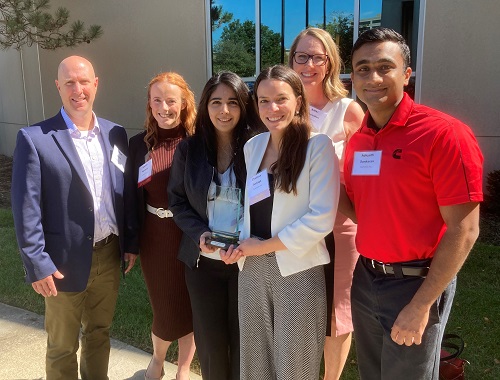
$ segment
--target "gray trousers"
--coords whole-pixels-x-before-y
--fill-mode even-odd
[[[398,278],[381,273],[366,265],[359,258],[354,274],[351,296],[352,300],[352,312],[359,374],[362,380],[391,380],[395,379],[416,380],[437,380],[439,376],[439,359],[441,342],[452,304],[456,286],[456,277],[452,281],[430,309],[429,320],[420,345],[405,346],[396,344],[390,337],[392,327],[400,311],[409,303],[425,279],[420,277],[410,277]]]
[[[324,272],[323,267],[319,266],[285,277],[280,274],[274,254],[255,257],[248,257],[239,276],[238,299],[240,330],[240,372],[241,380],[289,380],[318,379],[326,330],[326,301]]]

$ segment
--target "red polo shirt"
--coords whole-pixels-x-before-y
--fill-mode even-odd
[[[432,257],[446,228],[438,207],[482,201],[482,167],[483,157],[471,129],[455,118],[428,107],[417,104],[406,94],[385,127],[379,131],[368,127],[367,123],[373,123],[368,112],[359,131],[352,136],[347,146],[344,166],[345,182],[348,195],[355,206],[358,222],[356,241],[358,251],[365,257],[387,263],[402,262]],[[352,175],[354,156],[356,151],[381,151],[380,175]]]

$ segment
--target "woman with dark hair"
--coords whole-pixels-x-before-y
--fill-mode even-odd
[[[129,156],[127,161],[125,199],[127,211],[127,227],[125,239],[125,251],[136,254],[140,253],[141,266],[153,311],[152,340],[154,353],[145,373],[145,380],[161,379],[164,374],[163,364],[171,341],[178,340],[179,351],[177,379],[188,380],[190,371],[190,365],[195,351],[190,302],[184,279],[184,266],[177,259],[182,232],[175,224],[168,209],[167,185],[170,179],[170,168],[177,145],[187,136],[192,134],[196,115],[194,95],[185,81],[178,73],[166,72],[153,77],[148,86],[148,101],[146,105],[145,131],[131,138],[129,144]]]
[[[342,64],[338,48],[328,31],[317,28],[308,28],[298,34],[291,46],[288,65],[298,73],[304,85],[310,106],[311,120],[315,131],[326,134],[331,138],[340,164],[341,180],[343,184],[343,172],[344,152],[347,142],[355,131],[360,128],[364,114],[359,104],[346,96],[348,92],[340,79],[340,72]],[[359,256],[355,246],[356,224],[344,214],[338,212],[335,219],[333,236],[327,235],[327,246],[331,255],[331,263],[325,266],[325,274],[328,299],[327,332],[324,351],[325,365],[325,380],[339,380],[350,349],[353,327],[352,323],[350,295],[354,268]]]
[[[222,190],[244,189],[246,174],[243,151],[244,144],[260,127],[247,87],[235,73],[223,72],[211,78],[204,87],[199,104],[194,136],[180,143],[175,155],[168,188],[169,208],[173,213],[175,222],[184,233],[178,256],[186,265],[185,278],[191,300],[194,331],[203,380],[239,380],[239,357],[238,296],[237,292],[238,270],[237,265],[225,265],[217,248],[206,241],[211,236],[211,232],[219,227],[220,219],[215,217],[215,208]],[[237,216],[225,215],[234,233],[238,232],[241,221]],[[233,204],[242,215],[242,198]]]
[[[339,194],[339,168],[331,141],[327,136],[311,134],[308,105],[301,80],[293,70],[284,66],[274,66],[263,71],[256,80],[254,91],[260,117],[269,131],[250,139],[244,148],[247,171],[244,210],[244,223],[239,246],[221,254],[227,264],[237,261],[241,269],[238,288],[241,347],[241,380],[284,379],[318,379],[326,329],[326,297],[323,265],[330,261],[324,238],[332,230]]]

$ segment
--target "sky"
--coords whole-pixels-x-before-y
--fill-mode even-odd
[[[285,0],[285,19],[287,22],[285,25],[285,46],[289,47],[294,38],[301,30],[305,28],[306,0]],[[255,1],[251,0],[214,0],[215,5],[222,5],[224,10],[233,14],[233,19],[248,20],[255,21]],[[280,32],[281,28],[281,8],[282,0],[261,0],[261,6],[262,24],[268,26],[276,32]],[[350,14],[354,14],[354,0],[326,0],[327,17],[334,12],[338,12]],[[360,19],[371,18],[381,13],[382,0],[360,0]],[[323,0],[309,0],[309,16],[311,24],[322,23],[323,5]],[[217,40],[221,33],[223,28],[221,28],[213,34],[214,41]]]

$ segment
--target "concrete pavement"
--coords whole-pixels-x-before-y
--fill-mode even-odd
[[[46,334],[43,328],[43,316],[21,309],[0,303],[0,380],[43,380],[45,376],[45,360]],[[143,380],[145,370],[151,358],[150,354],[119,341],[112,339],[109,369],[108,375],[110,380]],[[177,366],[165,361],[165,380],[175,379]],[[201,376],[191,373],[191,380],[201,380]]]

